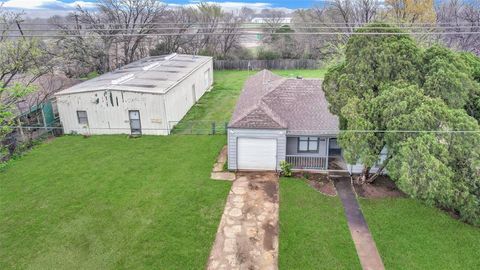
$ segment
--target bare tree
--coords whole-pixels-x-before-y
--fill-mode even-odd
[[[191,53],[189,44],[193,42],[195,36],[189,35],[180,35],[185,33],[192,33],[195,22],[195,11],[190,7],[181,7],[174,9],[167,10],[167,11],[163,19],[162,18],[163,23],[162,27],[167,28],[175,28],[175,30],[169,30],[168,33],[175,33],[179,35],[162,36],[158,39],[158,43],[156,44],[155,49],[151,50],[150,55],[156,55],[167,54],[175,52],[182,52]]]
[[[437,15],[437,23],[451,27],[448,31],[467,32],[478,32],[480,29],[480,3],[476,2],[468,2],[460,0],[449,0],[438,6],[436,11]],[[470,51],[480,55],[480,36],[475,34],[464,34],[460,33],[455,35],[439,35],[439,39],[443,41],[448,46],[461,50]]]
[[[282,26],[285,22],[286,13],[284,11],[276,9],[264,9],[260,12],[263,17],[263,22],[265,26],[265,32],[268,33],[273,33]]]
[[[222,33],[219,40],[220,54],[222,58],[226,58],[231,50],[239,46],[240,38],[240,28],[242,24],[243,20],[241,17],[235,16],[232,14],[226,14],[223,16],[224,20],[224,24],[221,28],[220,32]]]

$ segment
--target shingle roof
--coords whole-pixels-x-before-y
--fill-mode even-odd
[[[78,93],[101,90],[117,90],[137,92],[158,93],[165,93],[175,85],[185,79],[189,73],[212,59],[211,57],[205,56],[174,54],[159,56],[151,56],[131,63],[120,68],[74,86],[57,93],[59,95]]]
[[[328,108],[328,103],[322,89],[322,81],[317,79],[300,79],[284,78],[274,74],[267,70],[263,70],[247,79],[228,127],[238,128],[287,129],[287,133],[300,135],[317,134],[334,134],[338,133],[339,124],[338,117],[332,114]]]

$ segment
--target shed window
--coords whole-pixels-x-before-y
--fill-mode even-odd
[[[318,150],[319,142],[318,144],[319,138],[317,137],[299,137],[298,142],[298,152],[318,152]]]
[[[81,124],[88,125],[88,121],[87,112],[85,111],[77,111],[77,116],[79,124]]]

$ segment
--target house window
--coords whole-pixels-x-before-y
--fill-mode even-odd
[[[79,124],[88,125],[88,121],[87,112],[85,111],[77,111],[77,115],[78,121]]]
[[[319,138],[317,137],[299,137],[298,142],[298,152],[318,152],[319,140]]]

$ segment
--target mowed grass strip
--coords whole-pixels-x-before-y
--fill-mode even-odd
[[[341,202],[338,197],[330,197],[322,194],[307,185],[303,180],[282,178],[280,182],[280,208],[279,263],[280,269],[361,269],[354,245],[348,227]]]
[[[228,182],[210,180],[209,175],[214,161],[225,140],[224,136],[193,136],[143,137],[129,140],[126,136],[95,136],[88,138],[77,136],[66,136],[35,148],[25,156],[11,164],[0,176],[0,269],[24,268],[41,269],[200,269],[205,267],[230,186]]]
[[[364,199],[360,200],[362,210],[372,233],[386,268],[391,269],[480,269],[480,229],[466,224],[454,219],[444,212],[438,209],[426,206],[412,199],[392,199],[370,200]]]
[[[212,122],[216,123],[216,129],[219,133],[224,132],[225,125],[230,119],[246,79],[250,76],[258,72],[258,71],[223,70],[225,71],[214,71],[214,85],[212,90],[204,94],[197,103],[191,108],[187,114],[175,127],[172,133],[183,134],[207,134],[211,133],[212,127]],[[318,70],[274,70],[273,72],[279,75],[287,77],[292,77],[301,76],[307,78],[323,78],[327,69],[320,69]]]

